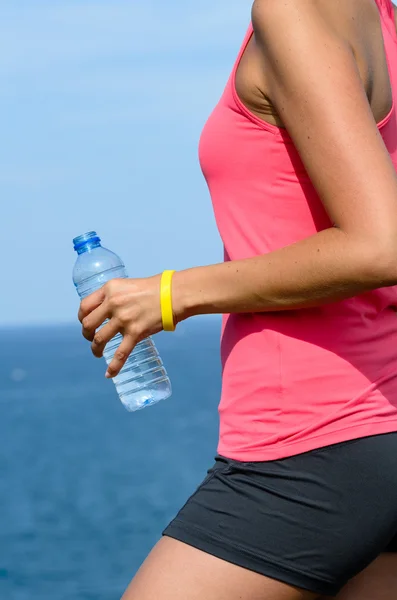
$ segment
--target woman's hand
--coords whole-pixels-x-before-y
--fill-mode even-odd
[[[78,316],[83,326],[83,336],[92,343],[92,352],[97,357],[102,357],[106,345],[116,334],[121,333],[124,338],[107,369],[106,378],[113,378],[119,373],[137,343],[150,336],[162,330],[162,321],[160,299],[160,288],[161,274],[156,276],[144,279],[115,279],[108,282],[99,290],[82,300]],[[110,320],[103,327],[99,329],[106,319]]]

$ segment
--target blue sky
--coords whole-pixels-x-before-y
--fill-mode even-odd
[[[79,302],[70,277],[75,258],[70,240],[87,230],[96,229],[106,245],[123,256],[131,276],[148,276],[167,268],[178,269],[220,261],[222,255],[208,194],[197,160],[197,147],[201,128],[223,89],[249,21],[250,4],[241,0],[202,0],[198,3],[154,0],[51,1],[17,0],[3,4],[0,26],[0,109],[2,117],[2,142],[0,146],[0,183],[2,210],[0,233],[3,255],[0,324],[74,321]]]

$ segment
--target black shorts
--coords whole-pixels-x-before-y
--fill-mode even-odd
[[[240,462],[219,456],[203,482],[163,533],[222,559],[280,581],[323,595],[336,595],[349,579],[362,570],[382,552],[397,552],[397,432],[344,442],[280,460],[265,462]]]

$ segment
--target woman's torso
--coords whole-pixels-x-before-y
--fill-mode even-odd
[[[397,301],[396,288],[388,288],[371,292],[345,301],[316,308],[283,312],[224,316],[222,337],[223,382],[220,409],[221,423],[219,453],[238,460],[272,460],[356,437],[397,430],[397,316],[394,311]],[[260,72],[255,43],[250,27],[223,96],[205,126],[200,143],[200,160],[210,191],[218,226],[225,248],[225,260],[236,260],[271,252],[331,226],[330,221],[287,132],[278,126],[281,122],[266,98],[266,75]],[[365,0],[368,12],[358,10],[358,0],[345,1],[346,12],[337,15],[333,8],[327,17],[349,37],[374,115],[393,162],[397,169],[397,122],[394,100],[397,96],[397,39],[390,0],[377,0],[374,13],[372,0]],[[347,10],[352,10],[358,24],[353,27]],[[324,11],[332,4],[323,0]]]

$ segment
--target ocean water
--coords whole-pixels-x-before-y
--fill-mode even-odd
[[[135,413],[128,413],[119,401],[112,383],[104,378],[105,364],[91,355],[89,345],[81,336],[77,326],[0,330],[0,600],[117,600],[167,524],[202,479],[215,454],[218,429],[217,405],[220,391],[219,333],[220,321],[216,318],[197,318],[180,325],[174,334],[160,333],[155,340],[173,383],[173,396],[169,400]]]

